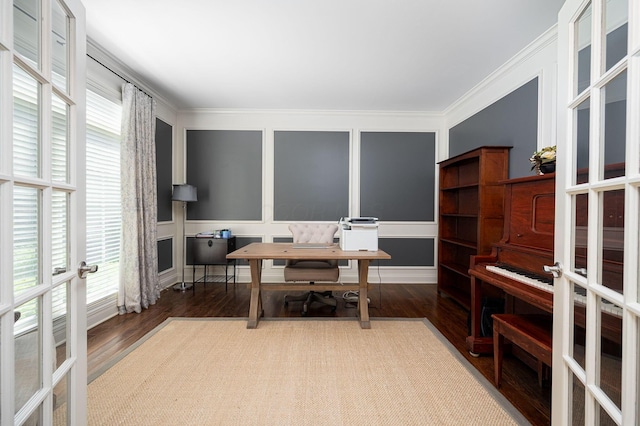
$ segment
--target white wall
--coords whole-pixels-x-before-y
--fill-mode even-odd
[[[441,113],[418,113],[330,111],[244,111],[222,110],[184,110],[178,112],[178,137],[175,142],[175,175],[181,183],[185,179],[185,150],[184,141],[186,129],[243,130],[262,130],[264,135],[263,194],[264,216],[262,222],[222,222],[188,221],[186,227],[187,236],[205,230],[231,228],[235,235],[259,237],[266,241],[289,234],[285,224],[273,222],[271,201],[273,197],[273,131],[278,130],[339,130],[351,132],[351,146],[352,158],[359,158],[359,131],[423,131],[436,132],[436,157],[440,162],[448,157],[448,129],[470,117],[534,78],[539,77],[538,147],[555,145],[556,45],[556,28],[552,27],[526,48]],[[388,283],[436,283],[436,268],[397,268],[381,268],[380,279]],[[382,222],[379,231],[381,237],[400,237],[405,236],[437,238],[437,223],[386,223]],[[352,214],[358,216],[359,184],[359,173],[357,161],[351,161],[352,186],[350,195]],[[282,280],[282,270],[266,262],[263,279],[270,282]],[[353,268],[341,271],[341,277],[346,282],[356,281],[356,272]],[[249,281],[249,271],[245,268],[240,268],[239,281]]]
[[[259,130],[263,132],[263,219],[259,221],[225,222],[207,221],[188,221],[186,225],[187,237],[206,230],[230,228],[235,236],[258,237],[267,243],[277,237],[290,237],[287,224],[273,222],[273,186],[274,130],[349,131],[351,136],[351,170],[350,207],[352,216],[358,216],[359,184],[359,171],[360,143],[359,135],[361,131],[391,131],[395,132],[410,131],[436,132],[436,140],[443,131],[443,118],[441,114],[418,113],[331,111],[232,111],[199,109],[179,111],[178,118],[179,133],[175,149],[176,176],[180,182],[185,180],[185,130]],[[370,275],[374,283],[378,278],[387,283],[435,283],[435,267],[415,267],[411,268],[381,267],[379,271]],[[435,222],[415,223],[400,223],[382,222],[379,228],[379,237],[428,237],[437,238],[437,227]],[[264,263],[263,280],[267,282],[283,281],[283,267],[274,266],[269,261]],[[341,281],[346,282],[357,282],[357,271],[354,264],[341,270]],[[239,270],[239,282],[246,282],[250,280],[248,268],[242,266]]]
[[[188,236],[204,230],[231,228],[235,235],[259,237],[266,241],[289,234],[285,224],[273,222],[271,201],[273,197],[273,131],[280,130],[350,131],[352,158],[359,158],[359,131],[419,131],[436,132],[436,157],[438,162],[448,158],[448,129],[470,117],[534,78],[539,78],[539,105],[538,148],[555,144],[556,47],[556,28],[552,27],[526,48],[442,112],[428,113],[398,112],[338,111],[268,111],[199,109],[176,111],[168,100],[142,84],[131,71],[100,49],[90,45],[88,50],[90,54],[152,95],[157,101],[159,118],[173,126],[174,149],[173,183],[186,182],[184,135],[187,129],[228,130],[262,130],[264,135],[263,194],[263,220],[255,222],[223,222],[189,221],[185,227]],[[173,221],[160,223],[158,229],[158,239],[173,238],[174,268],[163,272],[160,277],[162,286],[166,287],[180,280],[182,269],[182,210],[174,206]],[[437,280],[435,268],[396,268],[380,269],[380,280],[391,283],[433,283]],[[437,222],[423,223],[380,223],[380,237],[437,237]],[[90,74],[97,75],[104,94],[119,96],[122,80],[88,60]],[[350,194],[350,205],[353,215],[358,215],[359,183],[359,171],[357,161],[351,161],[352,186]],[[282,270],[266,262],[263,277],[266,281],[278,281],[282,279]],[[356,281],[356,271],[352,268],[342,271],[343,281],[350,282]],[[240,267],[239,281],[249,281],[249,271]]]

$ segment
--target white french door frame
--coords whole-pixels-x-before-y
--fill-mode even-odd
[[[37,63],[25,59],[18,50],[14,41],[14,0],[0,0],[0,394],[0,426],[19,424],[36,417],[40,424],[54,424],[54,387],[64,382],[67,409],[64,418],[67,424],[86,424],[87,355],[86,350],[86,310],[85,281],[77,276],[76,267],[85,256],[85,153],[86,42],[85,11],[80,0],[37,0],[29,6],[38,3],[35,24],[39,29],[35,38]],[[39,176],[25,177],[14,173],[13,137],[14,119],[14,65],[18,66],[35,81],[39,88],[37,107],[39,120],[36,124],[39,152],[33,160],[40,162]],[[17,186],[36,190],[39,207],[37,220],[38,246],[38,278],[34,286],[16,293],[14,285],[14,194]],[[38,384],[24,405],[16,406],[16,371],[14,325],[14,311],[24,303],[36,299],[38,343],[33,355],[39,371]],[[52,276],[52,199],[54,191],[59,194],[68,194],[66,211],[68,248],[66,271]],[[59,182],[52,178],[51,161],[53,139],[52,122],[54,96],[66,105],[67,168],[68,182]],[[53,82],[52,49],[53,7],[68,17],[67,52],[67,88],[56,88]],[[54,357],[52,294],[57,285],[66,287],[66,355],[54,366],[51,361]]]
[[[555,258],[563,265],[563,275],[555,280],[554,309],[552,424],[557,425],[571,424],[580,414],[586,425],[600,424],[600,409],[617,424],[632,425],[640,423],[638,408],[638,369],[640,358],[638,335],[639,331],[640,306],[638,302],[639,232],[638,210],[640,205],[640,0],[629,0],[627,56],[604,72],[604,51],[606,32],[604,10],[607,0],[567,0],[559,14],[558,27],[558,119],[557,123],[558,165],[556,176]],[[626,70],[627,74],[625,165],[625,175],[606,179],[601,174],[604,161],[604,104],[602,99],[605,86]],[[602,240],[603,193],[624,189],[623,293],[612,290],[598,282],[597,271],[601,266],[599,255],[603,249]],[[602,389],[599,382],[601,353],[599,300],[602,296],[622,308],[622,322],[621,407],[617,407]],[[591,5],[591,50],[590,83],[582,93],[576,94],[578,40],[576,36],[576,22],[588,5]],[[587,262],[589,273],[586,277],[570,269],[574,256],[576,197],[579,193],[588,197]],[[577,132],[577,108],[586,100],[590,100],[589,143],[589,177],[586,183],[575,182],[577,150],[574,142]],[[572,283],[577,283],[587,289],[586,324],[586,340],[584,368],[574,359]],[[585,392],[584,412],[574,413],[573,387],[574,377],[581,382]]]

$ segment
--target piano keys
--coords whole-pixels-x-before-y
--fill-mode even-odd
[[[601,298],[600,303],[600,307],[601,311],[614,316],[618,318],[622,318],[622,309],[620,306],[616,305],[605,298]],[[575,284],[574,289],[574,299],[575,303],[583,308],[586,307],[586,289],[583,288]]]
[[[500,263],[493,265],[486,265],[485,269],[490,272],[515,280],[550,293],[554,293],[553,279],[540,277],[530,273],[520,272],[514,267]],[[605,298],[601,298],[601,311],[615,316],[621,319],[622,315],[622,309]],[[584,308],[586,305],[586,290],[578,285],[574,285],[574,300],[576,304]]]
[[[486,270],[532,286],[553,293],[553,278],[544,278],[520,269],[510,265],[500,262],[494,265],[487,265]]]

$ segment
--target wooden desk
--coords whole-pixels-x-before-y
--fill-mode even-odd
[[[343,251],[336,245],[325,248],[314,249],[310,248],[294,248],[292,243],[252,243],[227,255],[227,259],[247,259],[250,265],[251,277],[251,295],[247,328],[256,328],[262,311],[261,290],[312,290],[317,291],[348,290],[359,291],[358,305],[361,329],[370,329],[367,295],[368,289],[368,269],[371,260],[382,259],[391,259],[390,255],[381,250],[373,252],[365,251]],[[325,283],[315,283],[312,288],[307,284],[288,283],[284,284],[261,283],[262,262],[266,259],[301,259],[310,260],[317,259],[358,260],[358,284]]]

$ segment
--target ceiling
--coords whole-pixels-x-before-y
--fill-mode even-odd
[[[355,110],[395,111],[442,111],[556,23],[562,0],[274,0],[82,0],[86,8],[88,37],[137,74],[153,89],[180,108]]]

